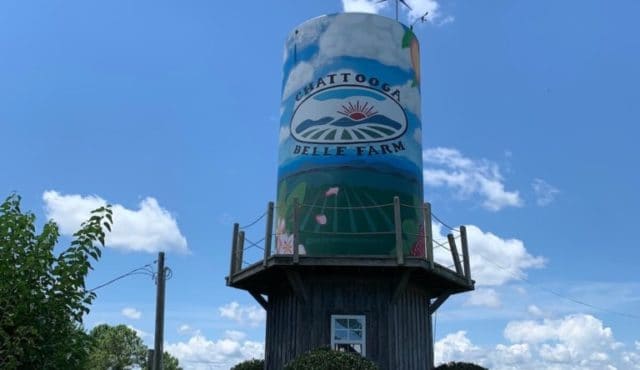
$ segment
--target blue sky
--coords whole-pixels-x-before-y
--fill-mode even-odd
[[[23,208],[33,210],[41,221],[54,215],[64,231],[72,230],[85,210],[103,200],[119,205],[121,220],[103,256],[87,280],[89,288],[137,267],[153,262],[158,248],[164,248],[174,277],[167,284],[166,345],[189,369],[220,368],[260,353],[264,337],[264,314],[247,293],[226,287],[232,222],[248,223],[263,213],[268,201],[275,199],[283,48],[287,34],[305,19],[346,9],[374,11],[392,17],[391,7],[366,1],[259,1],[216,3],[208,1],[108,1],[6,1],[0,3],[0,194],[16,192],[23,196]],[[637,1],[451,1],[413,0],[414,13],[401,12],[402,22],[430,9],[429,21],[415,26],[421,45],[425,196],[438,216],[449,223],[470,225],[472,263],[479,290],[450,299],[437,313],[438,360],[466,359],[498,368],[640,369],[640,280],[637,273],[636,210],[640,207],[637,139],[639,135],[640,31],[636,20],[640,5]],[[126,278],[102,289],[86,321],[88,329],[98,323],[128,324],[141,331],[147,343],[152,344],[155,286],[147,275]],[[606,309],[598,310],[562,299],[549,291]],[[263,229],[260,223],[251,230],[258,240]]]

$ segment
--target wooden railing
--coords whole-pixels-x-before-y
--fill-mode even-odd
[[[459,226],[462,257],[460,256],[454,235],[450,233],[446,236],[456,274],[466,279],[470,285],[472,281],[471,276],[467,231],[465,226]],[[245,231],[240,228],[239,223],[234,223],[233,228],[230,271],[230,277],[243,270],[243,260],[245,248]],[[436,264],[434,260],[434,244],[432,226],[432,216],[430,203],[424,203],[422,209],[424,234],[425,258],[430,268],[434,268]],[[395,259],[398,266],[404,265],[406,256],[404,252],[402,234],[401,204],[398,196],[393,198],[393,219],[395,239]],[[274,236],[273,230],[274,218],[274,202],[269,202],[267,207],[264,240],[264,251],[262,264],[265,268],[272,253],[272,243]],[[300,204],[296,198],[294,202],[293,227],[293,251],[290,255],[294,264],[298,264],[300,259],[299,240],[299,214]],[[421,258],[412,256],[408,258]],[[282,254],[278,256],[287,256]],[[252,266],[258,263],[254,262]]]

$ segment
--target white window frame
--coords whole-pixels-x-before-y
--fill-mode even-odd
[[[331,349],[335,349],[335,344],[360,344],[362,351],[361,356],[366,356],[366,315],[331,315]],[[362,340],[335,340],[335,325],[337,319],[354,319],[361,320],[362,324]]]

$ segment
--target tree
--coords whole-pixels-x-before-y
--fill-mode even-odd
[[[377,370],[378,366],[373,362],[355,353],[340,352],[323,347],[305,353],[296,358],[285,366],[283,370]]]
[[[264,360],[258,359],[250,359],[252,360],[247,360],[239,363],[232,367],[230,370],[263,370],[264,368]]]
[[[178,359],[170,355],[168,352],[164,351],[163,354],[163,370],[183,370],[183,369],[179,364],[179,363]]]
[[[106,369],[117,370],[130,369],[136,365],[144,369],[148,369],[147,356],[147,349],[142,340],[134,330],[124,325],[111,326],[106,324],[102,324],[95,327],[90,331],[89,336],[91,340],[88,363],[86,369]],[[165,351],[163,354],[163,370],[182,370],[177,359]]]
[[[435,370],[487,370],[487,369],[478,365],[472,363],[460,362],[448,362],[450,363],[442,364],[440,365],[435,368]]]
[[[104,369],[121,370],[129,368],[134,365],[142,365],[146,362],[147,350],[144,344],[135,331],[124,325],[110,326],[106,324],[95,326],[88,335],[91,339],[91,347],[89,355],[88,369]]]
[[[59,236],[59,230],[54,220],[45,223],[40,234],[36,233],[34,213],[29,212],[23,213],[20,208],[20,196],[12,194],[0,206],[0,308],[0,369],[78,369],[83,367],[87,358],[88,338],[82,329],[82,321],[96,295],[85,288],[85,277],[91,268],[91,260],[97,261],[101,255],[99,244],[104,247],[105,230],[111,230],[112,214],[110,206],[101,207],[91,212],[90,217],[73,236],[71,243],[56,256],[54,252]]]

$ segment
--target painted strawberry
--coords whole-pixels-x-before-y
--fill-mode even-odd
[[[425,255],[425,233],[424,226],[425,225],[421,224],[419,230],[419,234],[415,243],[413,243],[410,253],[411,256],[424,257]]]
[[[412,87],[419,86],[420,82],[420,55],[419,44],[416,36],[412,28],[407,28],[404,34],[402,41],[402,48],[410,48],[411,62],[414,72],[414,80],[412,84]]]

